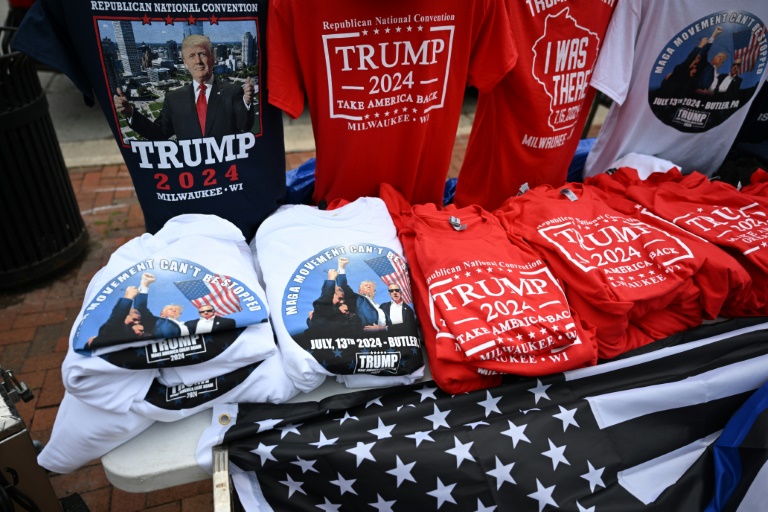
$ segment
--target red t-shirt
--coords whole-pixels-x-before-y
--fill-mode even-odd
[[[641,204],[662,218],[699,237],[719,247],[733,257],[751,277],[752,283],[748,298],[726,302],[722,313],[727,316],[744,316],[768,314],[768,200],[762,197],[743,194],[729,184],[717,181],[711,181],[703,174],[696,172],[683,176],[676,172],[665,173],[657,178],[653,184],[634,180],[631,169],[620,169],[612,178],[627,184],[623,190],[628,198]],[[602,187],[608,180],[604,178],[598,182]]]
[[[489,90],[512,68],[517,57],[508,16],[501,0],[397,0],[382,2],[362,2],[358,0],[272,0],[268,20],[269,58],[268,79],[269,101],[294,118],[300,116],[307,98],[316,143],[315,202],[377,195],[379,183],[390,183],[411,203],[441,203],[466,86],[470,84],[481,90]]]
[[[383,184],[379,195],[385,202],[398,232],[405,256],[409,261],[414,309],[419,319],[431,374],[434,381],[442,390],[452,394],[456,394],[494,387],[502,384],[502,375],[498,372],[476,368],[464,364],[445,361],[436,357],[436,348],[439,330],[430,320],[426,284],[426,279],[416,260],[415,250],[416,240],[414,231],[405,229],[411,221],[411,211],[402,195],[390,186]]]
[[[506,232],[495,217],[477,206],[439,211],[432,205],[416,205],[412,211],[412,221],[406,232],[412,231],[416,238],[415,251],[416,261],[426,278],[430,318],[437,331],[436,356],[447,361],[460,362],[481,368],[525,376],[541,376],[596,363],[597,353],[593,330],[585,329],[577,316],[573,315],[562,288],[538,254],[520,239],[514,244],[508,240]]]
[[[765,198],[768,198],[768,173],[766,170],[758,168],[755,172],[753,172],[750,178],[750,183],[742,188],[741,192],[748,195],[753,195]]]
[[[595,2],[587,0],[567,0],[559,2],[530,2],[506,0],[519,57],[514,69],[492,90],[478,95],[478,102],[468,145],[456,188],[454,203],[460,207],[477,204],[489,210],[497,209],[507,198],[516,194],[522,184],[527,183],[532,188],[541,184],[559,186],[565,183],[569,168],[596,91],[587,85],[616,2]]]
[[[609,358],[691,326],[690,320],[681,325],[682,311],[690,313],[692,309],[691,276],[697,272],[704,261],[695,256],[685,241],[661,229],[616,211],[603,202],[593,187],[573,183],[556,189],[548,186],[540,186],[508,201],[496,212],[509,232],[518,234],[539,252],[557,277],[565,283],[567,297],[573,308],[584,320],[596,326],[599,356]],[[637,327],[647,315],[652,315],[654,322],[652,335]],[[700,308],[699,315],[691,321],[698,323],[701,319]]]

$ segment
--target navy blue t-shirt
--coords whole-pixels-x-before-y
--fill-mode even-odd
[[[26,15],[14,39],[13,48],[66,74],[90,101],[99,103],[113,132],[131,176],[150,233],[156,232],[171,218],[184,213],[215,214],[236,224],[249,242],[262,221],[285,201],[286,191],[282,112],[267,102],[265,48],[267,1],[231,2],[38,0]],[[182,53],[182,40],[191,35],[208,37],[213,48],[204,65],[210,69],[205,124],[201,127],[196,106],[193,78],[201,65],[198,58],[185,59]],[[123,102],[131,104],[130,117],[118,108]],[[243,97],[247,82],[251,92],[250,107]],[[200,43],[200,38],[188,40]]]

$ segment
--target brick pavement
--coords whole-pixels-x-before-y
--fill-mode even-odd
[[[57,411],[64,392],[60,368],[68,347],[69,332],[81,307],[86,288],[94,274],[106,264],[111,254],[120,246],[144,232],[143,216],[125,166],[101,166],[69,169],[69,174],[90,238],[87,249],[82,256],[59,271],[55,276],[13,291],[0,291],[0,304],[5,330],[0,337],[0,365],[15,372],[21,381],[25,382],[35,395],[29,403],[18,402],[16,406],[32,438],[44,443],[48,441]],[[51,474],[50,479],[59,499],[78,493],[92,512],[199,512],[212,510],[212,488],[210,480],[143,494],[124,492],[110,485],[99,460],[95,460],[79,470],[66,475]],[[466,147],[466,136],[460,135],[456,141],[449,177],[457,177]],[[294,168],[313,156],[313,152],[287,154],[287,169]]]

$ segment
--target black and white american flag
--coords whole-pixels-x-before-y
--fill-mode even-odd
[[[318,402],[283,404],[240,404],[236,421],[225,434],[236,491],[245,510],[272,511],[493,511],[538,512],[559,510],[579,512],[702,511],[710,504],[715,487],[711,446],[732,415],[768,378],[768,324],[764,318],[703,326],[655,343],[622,358],[591,367],[535,379],[510,377],[502,386],[454,396],[441,391],[432,382],[383,390],[368,390],[333,396]]]

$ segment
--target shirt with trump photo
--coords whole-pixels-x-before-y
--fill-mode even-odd
[[[257,293],[235,276],[216,273],[192,261],[181,259],[147,258],[102,282],[101,288],[89,296],[72,336],[72,348],[82,355],[99,356],[113,364],[133,369],[194,364],[216,356],[236,342],[246,328],[260,324],[268,324],[268,311]]]
[[[356,245],[348,244],[329,247],[303,261],[295,270],[285,289],[280,310],[288,333],[328,371],[338,374],[400,375],[411,373],[422,365],[420,337],[412,303],[409,272],[404,258],[388,248],[372,244],[361,243]]]
[[[766,41],[766,29],[763,20],[748,11],[736,10],[726,10],[712,13],[682,28],[661,50],[649,78],[649,105],[656,117],[665,124],[683,132],[698,133],[719,125],[749,101],[754,96],[766,67],[768,52]]]
[[[128,168],[143,211],[148,232],[154,233],[171,217],[186,213],[216,214],[236,224],[249,241],[262,220],[276,209],[285,197],[285,162],[281,112],[269,104],[265,84],[266,1],[201,3],[179,2],[64,2],[60,0],[44,0],[30,11],[30,18],[20,30],[19,49],[61,71],[73,80],[86,97],[98,100]]]

